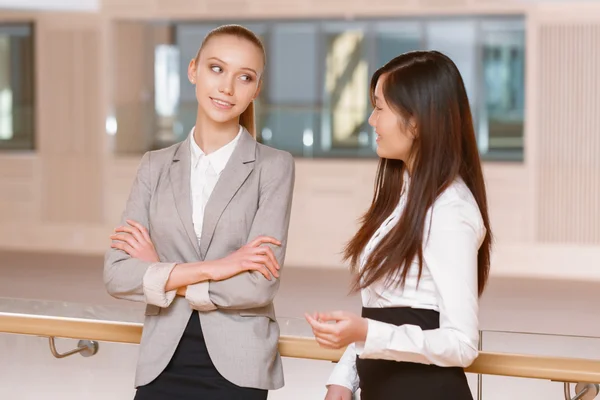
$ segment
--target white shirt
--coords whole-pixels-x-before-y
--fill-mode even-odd
[[[478,355],[478,250],[487,234],[480,212],[474,197],[462,179],[458,179],[441,194],[427,213],[423,245],[423,267],[421,279],[417,288],[418,264],[416,260],[411,263],[404,288],[395,285],[386,287],[381,280],[360,291],[364,307],[407,307],[436,310],[440,312],[440,329],[424,330],[414,325],[397,326],[369,319],[366,341],[350,344],[335,368],[327,384],[341,385],[355,392],[358,388],[359,382],[355,364],[357,355],[362,359],[380,359],[446,366],[468,367]],[[397,223],[404,210],[410,183],[409,176],[405,175],[406,184],[397,207],[381,225],[368,243],[360,259],[361,269],[371,252],[379,242]]]
[[[194,138],[194,127],[189,136],[191,154],[190,189],[192,205],[192,215],[194,230],[199,244],[201,237],[205,208],[222,172],[232,155],[243,131],[242,125],[234,139],[224,146],[207,155],[198,145]],[[176,295],[176,290],[165,292],[164,288],[176,263],[158,263],[149,267],[143,279],[143,290],[147,303],[163,307],[169,307]],[[189,289],[186,293],[186,298],[193,304],[207,310],[214,309],[214,305],[203,295],[195,294]]]
[[[206,155],[193,138],[194,130],[193,128],[190,134],[191,150],[191,168],[190,183],[192,206],[192,214],[194,229],[198,242],[200,242],[204,216],[205,207],[220,176],[235,149],[241,135],[243,128],[240,126],[239,132],[233,140],[217,150],[207,155]]]

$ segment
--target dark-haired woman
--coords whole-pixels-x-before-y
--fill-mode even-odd
[[[355,288],[361,292],[363,307],[361,317],[344,311],[324,312],[306,316],[320,345],[326,348],[347,348],[328,381],[327,400],[348,400],[360,386],[362,400],[403,399],[436,400],[471,400],[472,396],[463,369],[471,364],[478,355],[478,302],[489,273],[491,234],[484,181],[465,86],[456,65],[446,56],[436,51],[409,52],[396,57],[374,74],[371,84],[371,94],[374,110],[368,122],[376,131],[380,161],[372,205],[363,217],[361,227],[347,245],[345,255],[356,275]]]

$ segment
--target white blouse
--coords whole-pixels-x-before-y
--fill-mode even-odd
[[[446,366],[468,367],[478,355],[478,251],[486,235],[486,230],[477,204],[467,185],[459,178],[441,194],[427,213],[423,241],[423,266],[421,279],[417,288],[418,264],[416,260],[412,262],[403,288],[393,284],[386,286],[383,281],[379,281],[360,291],[364,308],[405,307],[435,310],[440,312],[440,328],[423,331],[420,327],[413,325],[398,326],[368,319],[368,331],[366,341],[350,344],[335,368],[326,385],[341,385],[355,392],[358,388],[359,382],[355,363],[357,354],[361,359],[380,359]],[[405,174],[405,183],[398,206],[381,225],[368,243],[359,263],[361,269],[370,253],[398,222],[404,210],[411,179]]]
[[[194,138],[194,129],[190,132],[191,152],[190,191],[191,195],[193,214],[192,214],[194,230],[199,244],[200,242],[204,217],[205,208],[219,178],[235,149],[243,130],[241,126],[235,138],[225,145],[211,153],[206,155],[203,150],[199,147]]]

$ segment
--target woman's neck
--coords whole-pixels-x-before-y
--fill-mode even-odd
[[[236,119],[223,123],[216,122],[205,117],[198,113],[194,131],[194,139],[205,154],[209,154],[219,149],[224,146],[235,138],[239,132],[239,120]]]

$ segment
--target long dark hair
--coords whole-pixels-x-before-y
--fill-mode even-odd
[[[345,259],[350,261],[353,271],[357,273],[354,289],[364,288],[381,279],[389,280],[393,277],[399,277],[399,285],[404,284],[411,263],[416,258],[419,264],[419,280],[421,276],[423,261],[423,240],[427,213],[437,198],[457,177],[461,177],[472,193],[478,205],[487,234],[478,252],[478,293],[482,294],[489,274],[492,233],[490,227],[485,186],[468,98],[461,75],[456,66],[448,57],[436,51],[418,51],[399,55],[374,73],[370,88],[372,100],[378,80],[384,76],[382,89],[386,103],[400,116],[399,120],[412,121],[416,124],[417,133],[411,152],[411,179],[405,209],[398,223],[371,253],[361,271],[358,266],[363,249],[381,224],[394,210],[399,200],[406,166],[402,160],[380,158],[372,204],[361,220],[362,226],[345,248]]]

